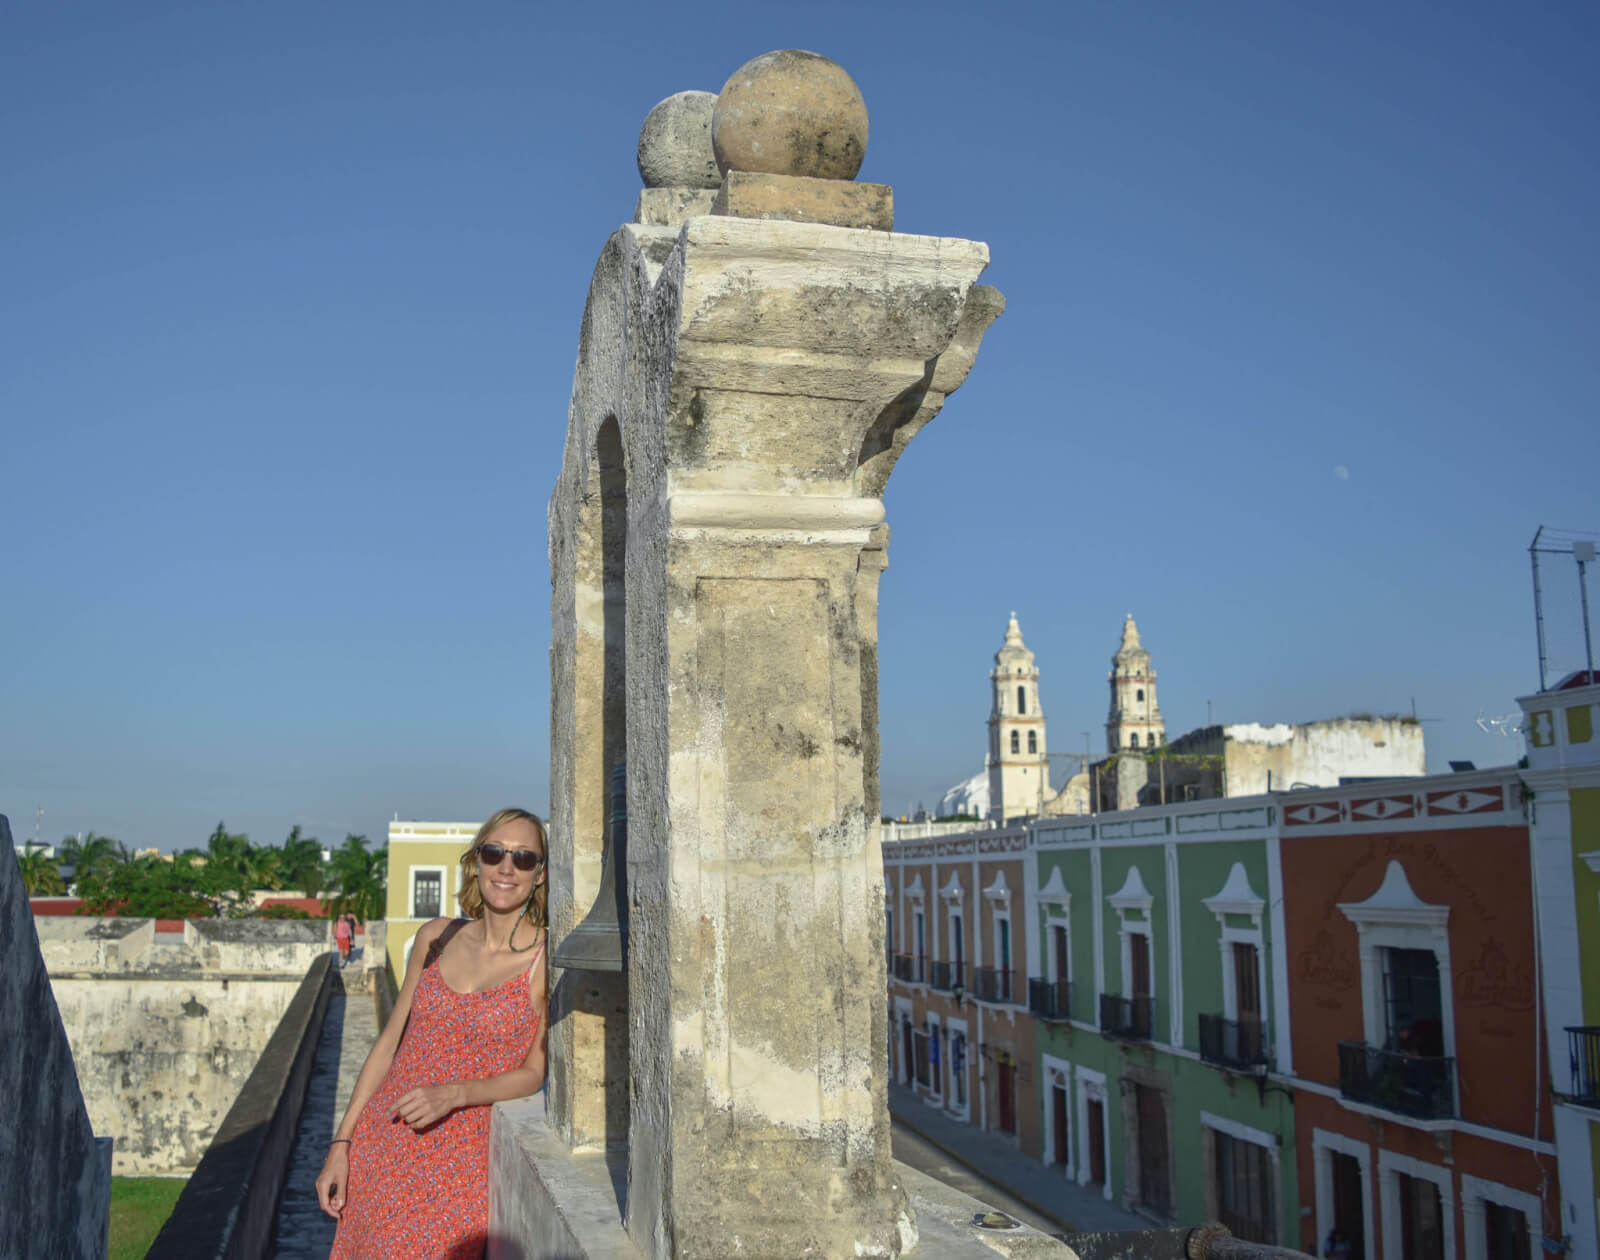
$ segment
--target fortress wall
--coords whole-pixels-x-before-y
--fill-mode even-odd
[[[120,1175],[188,1171],[198,1163],[278,1025],[313,961],[326,951],[326,925],[289,921],[203,921],[186,925],[183,943],[158,940],[149,920],[83,919],[41,921],[42,949],[94,1132],[115,1137],[114,1171]]]

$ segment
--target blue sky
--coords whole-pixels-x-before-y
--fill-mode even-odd
[[[19,835],[104,831],[141,846],[198,844],[217,820],[275,842],[297,821],[329,842],[352,830],[379,838],[390,816],[470,819],[548,800],[546,501],[559,464],[579,319],[593,259],[635,202],[637,127],[656,100],[684,88],[715,90],[747,58],[781,46],[822,51],[856,76],[872,114],[864,178],[895,186],[899,230],[985,239],[1008,303],[967,384],[904,457],[887,494],[894,539],[881,619],[884,804],[898,812],[982,767],[989,662],[1014,607],[1039,661],[1053,747],[1101,746],[1108,659],[1129,609],[1154,655],[1169,733],[1218,720],[1304,720],[1362,710],[1420,712],[1432,760],[1510,761],[1519,749],[1478,732],[1473,716],[1508,712],[1537,679],[1526,548],[1537,524],[1600,530],[1593,460],[1600,388],[1597,123],[1600,10],[1593,5],[1179,3],[547,5],[141,3],[10,6],[0,39],[1,344],[0,805]],[[1548,567],[1554,663],[1581,663],[1571,564]]]

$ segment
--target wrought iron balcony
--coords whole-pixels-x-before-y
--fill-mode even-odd
[[[959,989],[965,990],[969,987],[967,979],[967,966],[964,962],[946,961],[935,961],[930,964],[930,987],[936,991],[949,992]]]
[[[1008,1004],[1012,1002],[1013,984],[1011,970],[989,967],[975,967],[973,993],[978,1000],[998,1004]]]
[[[1262,1022],[1258,1019],[1228,1020],[1219,1015],[1201,1014],[1199,1018],[1199,1049],[1202,1060],[1237,1070],[1247,1071],[1268,1062]]]
[[[922,960],[913,956],[904,954],[895,954],[892,958],[892,974],[894,979],[904,982],[913,983],[919,982],[921,978],[921,969],[919,965]]]
[[[1127,1040],[1151,1040],[1154,1023],[1154,998],[1147,996],[1125,998],[1111,994],[1102,994],[1100,1000],[1100,1025],[1103,1032],[1111,1036]]]
[[[1600,1026],[1567,1027],[1571,1073],[1569,1097],[1573,1101],[1591,1107],[1600,1107]]]
[[[1340,1090],[1343,1097],[1391,1112],[1420,1119],[1448,1119],[1455,1115],[1453,1058],[1413,1056],[1359,1042],[1339,1042]]]
[[[1070,983],[1064,980],[1052,981],[1041,979],[1029,979],[1029,1011],[1038,1017],[1050,1022],[1064,1022],[1070,1020]]]

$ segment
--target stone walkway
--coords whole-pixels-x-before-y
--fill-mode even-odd
[[[1023,1153],[1009,1140],[954,1119],[927,1105],[911,1089],[892,1083],[889,1088],[890,1111],[894,1120],[1009,1194],[1068,1233],[1140,1230],[1151,1229],[1151,1223],[1105,1200],[1098,1188],[1082,1187],[1066,1180],[1059,1169],[1051,1169]]]
[[[359,988],[364,978],[357,950],[345,970],[334,971],[334,985],[320,1038],[276,1222],[273,1256],[325,1260],[332,1246],[336,1222],[319,1207],[315,1186],[330,1140],[348,1103],[359,1071],[379,1031],[375,997]]]

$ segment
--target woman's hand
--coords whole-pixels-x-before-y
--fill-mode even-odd
[[[419,1131],[441,1120],[451,1112],[465,1105],[465,1090],[460,1082],[452,1082],[434,1086],[412,1088],[400,1097],[391,1110],[391,1116],[400,1119],[414,1130]]]
[[[339,1142],[330,1147],[321,1172],[315,1183],[320,1205],[323,1211],[338,1220],[346,1201],[348,1169],[348,1144]]]

